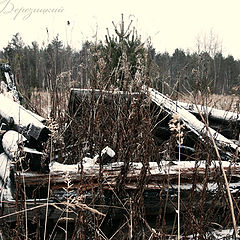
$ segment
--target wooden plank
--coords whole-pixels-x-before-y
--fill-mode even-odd
[[[41,141],[45,141],[49,138],[50,131],[40,120],[39,122],[40,117],[36,117],[36,114],[33,114],[22,106],[16,102],[15,102],[2,94],[0,94],[0,116],[6,120],[10,126],[11,126],[17,131],[22,134],[27,138],[32,137],[37,140]]]
[[[84,167],[82,171],[77,164],[73,165],[68,165],[56,163],[51,163],[50,168],[50,174],[41,174],[32,172],[30,173],[25,173],[17,172],[16,175],[17,181],[23,182],[23,176],[27,186],[36,185],[40,183],[43,185],[47,185],[50,176],[51,187],[56,189],[65,186],[67,179],[70,179],[71,183],[74,183],[73,188],[77,188],[79,187],[91,189],[92,188],[98,187],[99,173],[100,169],[98,164]],[[178,176],[178,169],[180,166],[182,184],[191,183],[193,179],[193,176],[197,176],[196,182],[201,183],[205,176],[206,161],[201,161],[199,164],[194,161],[176,162],[162,161],[159,166],[156,162],[150,162],[147,176],[148,181],[145,189],[161,189],[166,183],[168,179],[173,182],[177,180]],[[116,186],[117,180],[120,174],[121,169],[124,164],[123,161],[106,165],[103,166],[102,175],[102,183],[104,188],[107,189]],[[142,168],[142,163],[132,163],[126,178],[126,188],[131,189],[136,188]],[[240,178],[240,168],[239,164],[234,164],[234,165],[227,161],[222,162],[225,171],[235,178],[237,183]],[[209,172],[208,181],[214,181],[216,174],[217,173],[213,170],[219,167],[218,162],[213,161],[209,168]]]
[[[204,123],[200,121],[192,114],[179,104],[178,103],[173,101],[164,95],[157,91],[152,88],[143,87],[143,92],[144,90],[146,94],[148,94],[151,100],[170,114],[172,115],[177,114],[184,123],[186,127],[196,134],[199,138],[203,140],[203,135],[209,137],[211,141],[211,136],[213,137],[217,145],[220,149],[223,147],[229,148],[236,152],[240,153],[240,149],[239,146],[232,141],[222,135],[210,127],[206,127]],[[233,157],[233,155],[229,153],[232,157]]]
[[[229,124],[229,122],[239,122],[240,120],[240,114],[229,111],[222,110],[214,108],[201,105],[197,104],[191,104],[183,102],[177,101],[174,102],[177,104],[178,104],[183,107],[191,113],[199,115],[200,113],[205,116],[209,116],[207,117],[213,120],[220,121],[221,121],[221,123]]]

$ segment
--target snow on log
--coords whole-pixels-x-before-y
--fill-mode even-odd
[[[1,153],[3,154],[0,154],[0,174],[1,182],[0,180],[1,196],[1,201],[6,200],[12,200],[13,198],[12,193],[12,189],[10,177],[10,172],[11,164],[10,160],[6,154],[5,153]]]
[[[16,102],[13,101],[2,94],[0,94],[0,115],[10,124],[8,125],[12,125],[15,130],[21,133],[27,138],[32,137],[37,140],[42,141],[46,141],[50,132],[50,130],[42,123],[43,119],[43,118],[39,117],[35,117],[38,115],[32,113]]]
[[[149,162],[149,170],[148,175],[161,175],[159,176],[169,175],[178,176],[178,169],[180,168],[181,172],[189,176],[194,173],[195,169],[197,169],[200,174],[205,174],[205,169],[206,161],[202,161],[198,163],[197,168],[195,161],[181,161],[183,162],[174,161],[170,163],[169,161],[161,161],[160,165],[156,162]],[[80,170],[80,164],[70,164],[72,165],[62,164],[54,161],[49,164],[51,176],[58,175],[59,173],[63,173],[62,177],[64,177],[64,173],[78,174]],[[115,176],[117,176],[121,169],[124,165],[124,162],[115,162],[104,165],[103,166],[104,173],[107,177],[108,173]],[[90,165],[88,161],[87,161],[83,163],[83,174],[94,176],[97,176],[99,171],[99,165],[93,161]],[[128,176],[139,176],[143,166],[141,162],[131,162]],[[238,164],[234,165],[227,161],[223,161],[222,164],[225,169],[232,169],[232,174],[240,177],[240,167]],[[214,160],[209,167],[210,170],[216,168],[216,163]]]
[[[152,101],[156,104],[161,107],[170,114],[172,115],[174,114],[178,114],[181,119],[189,129],[201,138],[202,134],[207,135],[209,138],[211,133],[218,147],[230,147],[234,150],[240,152],[240,150],[239,146],[213,129],[209,127],[207,128],[205,124],[197,119],[196,117],[179,104],[178,103],[173,101],[164,95],[157,91],[152,88],[148,88],[144,85],[143,91],[147,93]]]
[[[55,161],[52,161],[49,165],[49,167],[50,171],[54,173],[61,172],[67,172],[78,173],[80,170],[81,166],[80,162],[79,164],[62,164]],[[99,168],[99,164],[98,159],[99,161],[99,156],[98,154],[93,157],[94,158],[85,157],[82,159],[82,163],[83,169],[94,169]],[[109,160],[108,158],[112,159],[115,155],[115,153],[110,147],[106,146],[101,152],[101,156],[103,159],[104,164],[109,162]]]
[[[233,112],[221,110],[214,108],[206,106],[186,103],[177,101],[178,104],[182,106],[191,113],[195,115],[197,118],[201,120],[201,114],[205,119],[207,116],[209,126],[224,136],[229,139],[233,139],[238,140],[238,137],[240,133],[240,114],[235,113]]]
[[[195,183],[202,184],[203,179],[205,178],[206,168],[206,161],[202,160],[197,165],[195,161],[187,161],[181,162],[175,161],[171,162],[167,161],[162,161],[158,164],[157,162],[149,162],[149,166],[147,173],[148,180],[145,188],[146,190],[157,189],[161,189],[169,183],[165,180],[171,181],[171,185],[174,185],[177,181],[179,167],[181,172],[181,186],[184,188],[189,188],[192,183],[194,174],[198,176]],[[88,160],[83,162],[81,170],[81,164],[74,164],[68,165],[52,161],[49,166],[51,186],[54,186],[54,189],[61,189],[66,182],[66,179],[70,177],[71,181],[75,184],[74,187],[78,188],[79,184],[88,189],[98,187],[99,182],[98,182],[100,167],[95,161],[88,161]],[[116,186],[119,175],[124,164],[124,162],[116,162],[103,165],[101,174],[104,180],[103,185],[104,189],[109,189],[112,187]],[[48,185],[49,174],[27,173],[18,172],[16,181],[23,182],[23,175],[27,186],[38,185],[40,180],[42,185]],[[233,164],[228,161],[222,161],[224,170],[229,173],[234,177],[229,185],[232,192],[233,193],[240,189],[240,168],[239,164]],[[138,183],[140,174],[143,166],[141,162],[134,162],[130,164],[128,173],[126,177],[126,189],[135,189]],[[209,190],[213,191],[218,186],[214,186],[215,182],[216,172],[214,171],[218,166],[217,161],[212,161],[209,167]]]
[[[106,146],[101,152],[101,156],[102,164],[106,164],[113,161],[114,155],[115,157],[115,152],[108,146]],[[96,159],[96,163],[100,162],[99,161],[99,155],[96,155],[93,160]]]
[[[9,158],[13,159],[17,157],[17,154],[19,149],[19,145],[23,145],[27,140],[23,135],[15,131],[11,130],[9,131],[7,131],[3,136],[2,141],[2,145],[5,152],[8,156]]]
[[[46,124],[46,119],[39,115],[30,111],[31,110],[26,110],[32,117],[36,119],[40,122],[44,124],[45,122]]]
[[[24,147],[23,146],[22,151],[27,153],[40,155],[44,155],[44,153],[42,152],[40,152],[35,149],[33,149],[28,147]]]
[[[110,157],[113,158],[115,156],[115,152],[109,147],[108,146],[104,148],[101,152],[101,156],[104,156],[102,155],[106,154]]]
[[[218,120],[230,122],[230,121],[235,122],[240,121],[240,114],[239,114],[229,111],[222,110],[214,108],[201,105],[192,104],[184,103],[186,102],[173,101],[176,103],[180,105],[190,112],[194,114],[200,115],[199,114],[199,110],[202,115],[206,115],[210,118],[215,119],[213,120]]]
[[[24,146],[24,144],[27,140],[23,135],[13,130],[9,130],[3,135],[2,142],[3,149],[10,159],[14,159],[17,157],[20,145],[21,145],[21,151],[32,154],[43,155],[43,153],[31,148],[27,147]]]
[[[9,98],[18,103],[20,103],[20,101],[18,93],[16,89],[14,78],[13,74],[12,73],[11,68],[9,64],[5,63],[6,64],[1,64],[0,67],[3,79],[3,80],[1,83],[1,90],[5,96],[6,95]]]
[[[224,240],[237,239],[233,236],[235,236],[234,229],[223,229],[219,230],[214,230],[207,232],[205,240],[206,239]],[[194,234],[196,235],[187,235],[185,239],[193,240],[194,239],[202,239],[199,236],[199,234]],[[240,227],[237,227],[237,231],[240,232]],[[173,239],[175,239],[178,237],[176,236],[177,237]]]

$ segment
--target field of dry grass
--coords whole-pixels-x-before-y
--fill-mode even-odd
[[[52,109],[55,112],[60,111],[58,112],[64,111],[67,109],[70,93],[69,91],[55,93],[51,93],[48,91],[34,91],[31,96],[31,102],[32,106],[36,109],[37,113],[41,115],[42,117],[49,118],[52,113]]]
[[[178,100],[184,102],[194,104],[206,105],[207,104],[210,108],[211,107],[223,110],[230,111],[237,113],[240,113],[240,94],[239,96],[234,94],[232,95],[223,95],[211,94],[207,98],[200,95],[194,98],[192,95],[180,95]],[[32,104],[36,109],[39,114],[44,117],[47,118],[50,116],[53,104],[52,103],[51,93],[48,91],[34,91],[32,94],[31,98],[31,102]],[[70,92],[64,92],[66,93],[61,93],[61,98],[59,99],[59,103],[54,104],[63,107],[63,109],[66,109],[68,104]]]
[[[210,108],[211,107],[223,110],[230,111],[238,113],[240,112],[240,95],[238,96],[234,94],[232,95],[222,95],[213,94],[208,96],[208,98],[198,95],[195,99],[193,96],[189,95],[181,95],[181,97],[179,99],[180,101],[189,103],[205,105],[207,104]]]

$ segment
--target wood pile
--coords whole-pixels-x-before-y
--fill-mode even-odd
[[[44,170],[42,164],[43,160],[47,158],[44,147],[50,133],[49,129],[45,124],[45,119],[23,107],[15,90],[13,77],[8,66],[2,66],[2,74],[3,78],[2,91],[0,95],[1,137],[1,148],[0,161],[1,169],[0,176],[2,180],[1,191],[1,201],[5,206],[2,217],[7,216],[8,221],[14,221],[14,204],[16,204],[15,185],[26,186],[27,198],[26,205],[30,212],[33,202],[39,206],[38,210],[45,211],[45,202],[55,205],[57,199],[58,203],[65,200],[66,188],[76,197],[78,191],[89,193],[101,187],[104,191],[115,191],[125,163],[117,160],[114,151],[109,146],[105,146],[97,156],[81,158],[77,164],[64,164],[58,162],[59,156],[51,160]],[[239,114],[198,106],[191,106],[184,103],[173,101],[154,89],[144,87],[141,93],[130,93],[115,91],[111,92],[86,89],[72,89],[69,103],[69,112],[72,117],[81,117],[81,107],[80,102],[84,99],[91,101],[92,96],[97,98],[101,96],[107,99],[114,97],[115,101],[120,96],[126,99],[135,98],[142,95],[151,102],[151,107],[158,116],[158,121],[153,132],[161,144],[172,135],[169,126],[169,121],[175,114],[184,126],[188,134],[191,138],[178,145],[180,150],[194,155],[195,151],[192,139],[207,146],[214,140],[221,155],[221,163],[229,181],[229,186],[232,194],[238,194],[240,185],[239,146],[230,131],[219,131],[229,127],[229,122],[239,133]],[[131,162],[127,173],[124,187],[128,192],[137,190],[140,177],[143,167],[147,167],[144,191],[165,191],[170,187],[175,195],[177,185],[178,171],[181,171],[181,185],[182,191],[192,190],[194,181],[196,190],[201,191],[202,183],[206,176],[207,168],[208,180],[207,190],[210,195],[215,192],[217,188],[216,181],[221,173],[219,160],[213,158],[212,161],[197,159],[191,158],[183,158],[180,162],[175,159],[163,159],[150,162],[145,166],[140,162]],[[52,205],[52,218],[59,216],[59,209]],[[16,166],[23,163],[25,171],[19,171]],[[47,200],[49,187],[51,191],[51,197]],[[99,163],[100,158],[104,159],[102,167]],[[71,158],[71,150],[74,146],[69,148],[69,154]],[[37,191],[36,198],[32,197]],[[41,173],[39,169],[43,169]]]
[[[43,170],[42,159],[45,155],[43,152],[43,145],[49,137],[50,131],[45,124],[45,119],[38,115],[26,109],[20,104],[20,100],[15,85],[13,76],[9,64],[2,64],[1,69],[2,79],[1,83],[0,106],[0,138],[1,142],[0,149],[0,172],[1,184],[0,183],[1,190],[1,202],[14,199],[15,189],[15,185],[14,176],[17,164],[25,169],[29,169],[33,171],[38,171],[42,168]],[[48,170],[48,166],[44,167]]]

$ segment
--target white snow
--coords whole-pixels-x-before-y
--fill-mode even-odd
[[[96,163],[97,159],[98,159],[99,155],[96,155],[94,158],[84,157],[82,163],[84,168],[89,168],[93,167]]]
[[[2,145],[5,152],[11,159],[13,159],[15,158],[18,151],[19,145],[20,144],[24,143],[27,139],[21,134],[15,131],[11,130],[8,130],[3,136],[2,141]]]
[[[149,162],[149,170],[150,170],[149,174],[154,175],[161,175],[170,174],[174,175],[178,174],[179,167],[186,172],[190,173],[194,171],[196,167],[196,161],[181,161],[179,164],[179,161],[174,161],[170,163],[169,161],[161,161],[159,165],[157,162]],[[79,163],[70,165],[63,164],[53,161],[55,162],[51,162],[49,166],[52,173],[57,172],[70,172],[74,173],[79,171],[80,165]],[[83,167],[83,171],[88,171],[92,169],[94,171],[98,169],[100,164],[96,163],[97,158],[92,158],[84,157],[82,163]],[[103,170],[117,170],[124,166],[124,162],[115,162],[103,165]],[[129,171],[135,174],[139,174],[143,166],[141,162],[131,162]],[[202,161],[198,163],[197,168],[204,171],[206,165],[206,161]],[[216,159],[216,161],[212,161],[211,165],[208,168],[213,169],[219,167],[219,163]],[[223,168],[228,168],[234,165],[227,161],[222,161]],[[235,166],[240,167],[237,163]]]
[[[199,136],[199,132],[206,134],[209,138],[211,133],[212,137],[213,136],[216,141],[218,145],[221,144],[223,145],[232,147],[234,150],[238,150],[240,153],[240,148],[230,140],[225,137],[213,129],[209,127],[208,126],[208,131],[204,123],[198,120],[195,116],[185,109],[179,104],[166,97],[166,96],[151,88],[144,87],[143,89],[144,91],[148,91],[148,93],[150,97],[153,102],[160,106],[164,106],[164,107],[170,114],[177,113],[188,128]]]
[[[176,103],[180,105],[186,109],[187,110],[194,111],[192,112],[198,113],[198,110],[203,113],[211,116],[211,115],[215,117],[216,118],[223,119],[231,121],[231,120],[235,121],[239,121],[240,119],[240,114],[234,113],[235,112],[221,110],[214,108],[201,105],[191,104],[186,103],[177,101],[178,102],[173,101]]]
[[[26,152],[34,154],[43,155],[45,155],[43,153],[36,150],[37,149],[32,149],[27,147],[23,147],[23,151]]]
[[[52,161],[49,165],[50,172],[53,173],[57,172],[70,173],[75,173],[79,172],[81,165],[80,167],[80,162],[76,164],[62,164],[55,161]],[[96,163],[97,160],[99,156],[97,154],[94,158],[84,157],[82,161],[83,170],[86,171],[93,169],[99,168],[99,164]]]
[[[73,164],[69,165],[71,164],[66,165],[68,164],[63,164],[53,161],[51,162],[50,162],[49,166],[50,172],[63,172],[67,173],[72,172],[77,173],[79,170],[79,165],[77,164]]]
[[[115,156],[115,152],[109,147],[107,145],[101,152],[101,156],[105,154],[105,152],[108,156],[113,157]]]
[[[40,117],[36,117],[37,115],[32,113],[16,102],[15,102],[2,94],[0,94],[0,115],[4,118],[9,122],[11,122],[11,118],[12,118],[14,122],[18,127],[17,131],[22,132],[24,128],[30,127],[30,123],[36,127],[36,128],[41,129],[45,128],[45,125],[40,121],[38,120],[44,120]]]
[[[24,145],[24,141],[25,143],[27,140],[23,135],[13,130],[9,130],[3,135],[2,144],[4,150],[7,155],[12,159],[16,158],[18,153],[19,147],[20,144]],[[36,150],[37,149],[32,149],[28,147],[22,147],[21,149],[22,151],[34,154],[43,155],[43,153]]]
[[[10,177],[10,168],[11,164],[10,160],[6,154],[5,153],[1,153],[3,154],[0,154],[0,177],[2,180],[1,182],[0,180],[1,196],[1,202],[3,199],[8,200],[13,199],[12,192],[11,194]]]
[[[54,161],[49,164],[50,173],[51,172],[78,172],[80,168],[80,163],[71,165],[63,164]],[[86,170],[99,168],[99,164],[97,162],[99,156],[98,154],[93,157],[95,158],[84,157],[82,160],[83,169]],[[113,157],[115,156],[115,152],[109,147],[107,146],[101,151],[101,155],[105,154],[105,153],[111,157]]]
[[[5,153],[1,153],[3,154],[0,154],[0,176],[4,183],[5,181],[6,183],[6,179],[9,177],[10,171],[10,161],[8,157]]]
[[[208,233],[208,235],[209,239],[224,240],[231,239],[235,239],[234,234],[234,229],[224,229],[222,230],[215,230],[211,232]],[[192,239],[196,239],[197,236],[198,238],[198,235],[194,237],[192,236],[194,235],[191,235],[187,236],[187,239],[191,240]],[[239,226],[237,229],[238,233],[240,230]],[[171,238],[172,240],[176,238]],[[182,236],[181,239],[183,239]]]
[[[25,109],[26,111],[27,112],[34,118],[40,122],[42,123],[46,121],[46,119],[39,115],[34,113],[29,110]]]

